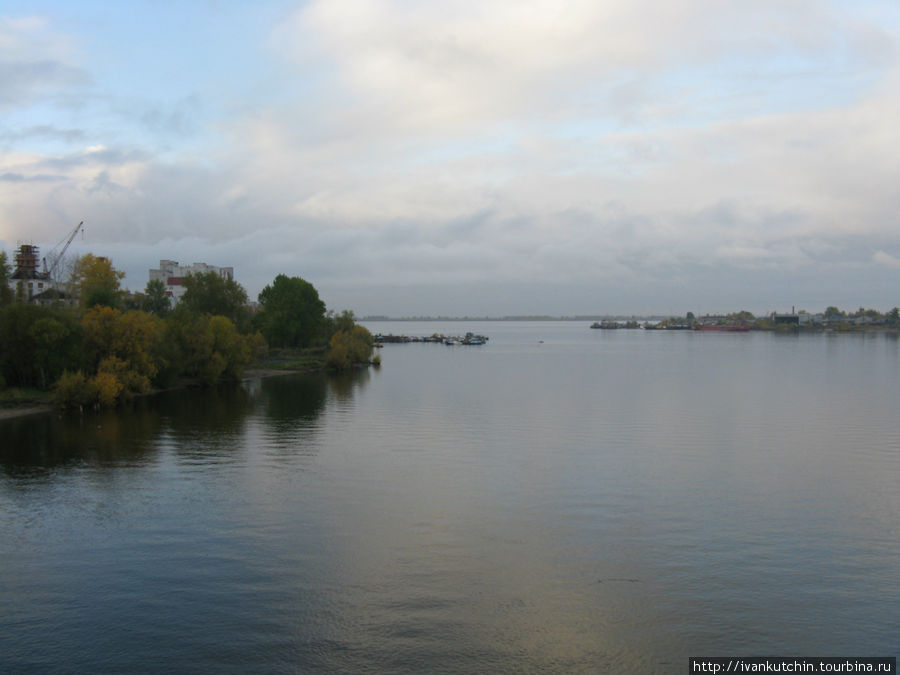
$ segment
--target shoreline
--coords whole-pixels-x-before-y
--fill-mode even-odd
[[[46,404],[6,408],[0,408],[0,421],[44,413],[53,412],[55,408],[51,402]]]
[[[34,404],[17,407],[0,408],[0,422],[11,419],[55,412],[55,411],[64,412],[58,408],[51,402]],[[238,381],[242,382],[255,379],[315,372],[311,370],[283,370],[267,368],[255,368],[246,370]],[[183,385],[162,389],[156,389],[142,396],[152,395],[166,391],[191,388],[191,383],[184,383]]]

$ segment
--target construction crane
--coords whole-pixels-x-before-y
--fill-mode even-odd
[[[80,229],[83,233],[83,221],[80,221],[66,239],[61,251],[53,260],[49,268],[47,266],[47,257],[43,257],[44,272],[48,279],[62,259],[66,251],[79,231]],[[54,252],[62,243],[62,239],[51,251],[48,255],[52,257]]]

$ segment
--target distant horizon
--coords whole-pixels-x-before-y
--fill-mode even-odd
[[[573,321],[628,320],[642,321],[647,320],[658,320],[670,318],[687,318],[687,312],[679,314],[675,313],[638,313],[632,314],[622,313],[557,315],[547,314],[525,315],[472,315],[450,316],[437,315],[431,316],[402,316],[368,315],[357,317],[357,321],[401,321],[405,322],[422,321]],[[729,316],[747,310],[756,318],[763,318],[773,315],[789,315],[805,313],[812,315],[824,314],[826,307],[816,311],[802,309],[794,311],[775,311],[759,313],[744,309],[725,312],[692,312],[696,318]],[[881,314],[888,314],[894,307],[884,310],[864,306],[864,310],[873,309]],[[856,312],[861,308],[851,310],[833,305],[843,312],[849,314]]]
[[[831,305],[849,314],[863,308],[886,313],[900,305],[900,299],[880,305],[872,303],[829,301],[814,309],[812,304],[794,303],[788,307],[782,306],[761,310],[747,309],[751,306],[758,306],[756,302],[743,305],[736,309],[722,309],[728,302],[715,302],[717,309],[710,310],[626,311],[569,311],[550,313],[538,311],[515,312],[501,311],[477,312],[473,311],[441,312],[436,314],[399,310],[388,313],[379,311],[360,311],[356,302],[339,305],[329,301],[329,289],[323,289],[315,280],[305,278],[316,287],[329,309],[337,312],[349,309],[368,320],[387,320],[396,321],[419,320],[566,320],[634,319],[654,319],[685,316],[690,311],[697,316],[719,316],[748,310],[757,317],[805,311],[811,314],[821,313]],[[124,291],[135,293],[143,292],[151,270],[162,260],[174,260],[186,265],[200,262],[221,267],[233,267],[228,261],[211,262],[208,256],[201,255],[192,257],[179,256],[162,257],[146,266],[140,274],[144,276],[132,285],[127,274],[121,283]],[[413,285],[405,289],[396,287],[380,292],[376,286],[359,291],[374,305],[381,294],[396,297],[404,291],[421,291]],[[66,259],[70,261],[77,256],[103,249],[103,246],[93,246],[88,242],[76,239]],[[468,294],[490,297],[492,285],[488,279],[484,284],[466,287],[459,295],[464,298]],[[242,279],[240,267],[234,267],[234,279],[246,290],[249,302],[255,302],[262,288],[250,290]],[[0,250],[7,253],[8,264],[14,268],[15,248],[4,247],[0,241]],[[31,240],[18,242],[37,246],[42,254],[49,253],[53,247]],[[271,283],[277,275],[302,276],[285,272],[275,272],[262,286]],[[117,270],[125,271],[112,256],[108,256]],[[532,293],[536,284],[529,286]],[[463,300],[453,304],[464,304]]]

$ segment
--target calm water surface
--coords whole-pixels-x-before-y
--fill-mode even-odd
[[[427,344],[384,345],[382,368],[345,377],[284,376],[208,391],[173,392],[140,401],[115,414],[65,417],[47,414],[0,423],[0,672],[226,671],[329,672],[686,672],[690,655],[897,655],[900,644],[900,341],[877,335],[738,335],[589,330],[585,323],[401,323],[368,324],[375,331],[411,334],[482,332],[492,339],[482,348]]]

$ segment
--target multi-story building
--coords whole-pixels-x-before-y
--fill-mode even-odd
[[[52,277],[45,264],[39,265],[40,255],[38,246],[31,244],[20,244],[15,255],[15,269],[7,280],[17,302],[46,305],[71,304],[72,301],[69,284],[62,283]]]
[[[183,295],[186,289],[184,285],[184,278],[191,274],[203,274],[214,272],[224,279],[233,280],[233,267],[219,267],[200,262],[196,262],[191,265],[181,265],[178,261],[166,260],[160,260],[159,269],[149,269],[149,280],[161,280],[166,285],[166,293],[174,305]]]

